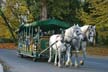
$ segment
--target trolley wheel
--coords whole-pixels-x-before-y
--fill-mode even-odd
[[[33,58],[33,60],[35,63],[37,59],[35,58]]]
[[[20,57],[23,58],[25,56],[21,54],[20,53]]]

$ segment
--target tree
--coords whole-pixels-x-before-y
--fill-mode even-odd
[[[27,4],[29,10],[35,19],[36,20],[40,20],[48,18],[54,18],[66,21],[72,23],[77,23],[79,21],[77,17],[76,16],[76,11],[79,7],[79,1],[75,0],[25,0]]]
[[[24,18],[27,18],[27,20],[25,21],[29,22],[27,21],[32,21],[32,16],[30,13],[28,16],[28,9],[27,9],[25,1],[21,0],[13,0],[9,1],[11,0],[6,0],[6,1],[3,8],[2,7],[1,15],[5,22],[5,26],[7,26],[13,38],[16,39],[16,35],[15,31],[22,22],[24,22]]]
[[[108,6],[108,1],[106,0],[87,0],[85,6],[84,6],[81,8],[80,9],[78,13],[79,15],[78,16],[81,21],[83,21],[84,24],[95,24],[97,25],[102,24],[100,25],[107,23],[108,23],[108,17],[107,12],[108,14],[108,8],[107,10]]]
[[[10,38],[11,35],[6,25],[5,24],[5,23],[2,17],[0,15],[0,38],[4,38],[2,37],[6,38]]]
[[[108,35],[108,0],[87,0],[84,6],[80,7],[80,8],[77,13],[77,18],[79,18],[79,21],[80,19],[82,23],[85,24],[89,24],[96,25],[97,30],[98,34],[98,38],[100,42],[106,43],[107,43],[108,37],[107,39]],[[104,42],[103,41],[104,39]]]
[[[12,35],[13,38],[16,42],[16,39],[11,27],[10,24],[9,24],[7,19],[3,12],[2,12],[0,8],[1,17],[4,19],[5,23],[9,30]]]

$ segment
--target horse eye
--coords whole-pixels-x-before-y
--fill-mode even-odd
[[[76,31],[77,34],[79,31]]]
[[[92,34],[91,31],[90,34]]]

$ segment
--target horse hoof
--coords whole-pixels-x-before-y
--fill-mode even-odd
[[[70,65],[73,66],[74,66],[74,64]]]
[[[66,67],[71,66],[72,66],[73,63],[70,61],[71,62],[66,62],[65,65]]]
[[[76,63],[75,68],[78,68],[80,66],[77,64]]]
[[[52,62],[50,61],[52,60],[48,60],[48,63]]]
[[[82,61],[80,61],[80,65],[84,65],[84,62]]]
[[[57,66],[57,63],[54,63],[55,66]]]
[[[68,67],[70,65],[66,63],[65,66]]]
[[[71,63],[70,62],[70,66],[73,66],[75,64]]]
[[[62,66],[60,65],[57,66],[60,68],[62,68]]]

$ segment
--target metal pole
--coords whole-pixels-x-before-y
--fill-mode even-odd
[[[26,39],[25,35],[26,31],[25,33],[26,29],[24,28],[23,34],[23,38],[24,46],[23,50],[25,51],[25,44],[26,46],[25,39]]]
[[[27,35],[27,26],[26,28],[26,37]]]
[[[29,50],[28,48],[29,52],[30,52],[31,40],[31,36],[33,35],[30,35],[31,26],[29,25],[30,26],[29,29],[29,40],[30,44],[29,45]]]
[[[26,39],[27,37],[27,26],[26,28]],[[26,52],[27,50],[27,43],[26,45]]]
[[[29,37],[30,35],[31,26],[29,25],[30,26],[29,29]]]
[[[39,43],[40,31],[40,27],[38,25],[38,41]]]
[[[32,38],[33,36],[33,25],[32,27]]]

